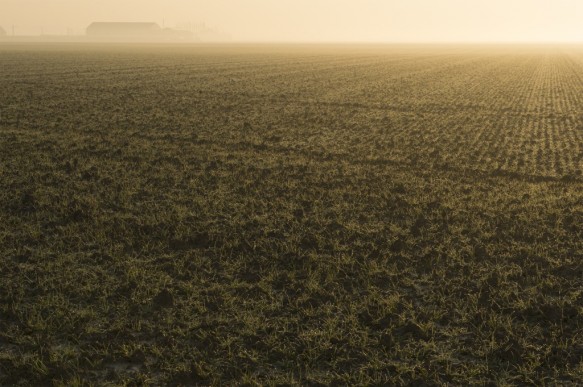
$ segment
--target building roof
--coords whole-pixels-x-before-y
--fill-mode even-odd
[[[126,36],[135,36],[150,35],[161,32],[161,28],[157,23],[147,22],[94,22],[88,26],[86,31],[88,35]]]

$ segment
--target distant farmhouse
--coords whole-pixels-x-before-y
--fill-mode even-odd
[[[166,28],[162,30],[162,34],[163,38],[171,40],[191,40],[194,38],[194,34],[190,31],[186,30],[182,30]]]
[[[139,37],[153,37],[161,34],[162,30],[157,23],[127,22],[93,22],[86,30],[87,36],[94,37],[124,38]]]
[[[91,39],[102,40],[142,40],[146,41],[183,40],[188,40],[193,38],[193,33],[189,31],[166,28],[162,29],[157,23],[149,22],[94,22],[87,27],[86,32],[87,37]]]
[[[8,35],[7,34],[5,30],[0,26],[0,37],[4,37]]]

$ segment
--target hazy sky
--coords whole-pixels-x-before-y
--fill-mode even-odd
[[[84,29],[91,21],[153,21],[173,27],[178,23],[205,22],[231,34],[235,40],[248,41],[478,41],[583,41],[583,0],[0,0],[0,26],[10,33],[13,24],[17,34],[37,34],[44,33],[65,34],[68,28],[77,33],[84,33]]]

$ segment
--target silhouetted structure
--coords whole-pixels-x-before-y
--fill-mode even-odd
[[[191,40],[194,38],[194,34],[190,31],[184,30],[180,30],[174,29],[166,28],[162,30],[164,37],[165,38],[169,40]]]
[[[118,38],[145,38],[158,36],[163,31],[157,23],[129,22],[93,22],[86,30],[87,36],[95,37]]]
[[[7,35],[6,31],[0,26],[0,37],[3,37]]]

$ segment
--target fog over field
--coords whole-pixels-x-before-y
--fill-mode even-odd
[[[10,32],[13,25],[17,35],[62,34],[82,34],[89,24],[96,21],[137,22],[155,22],[164,27],[186,28],[190,25],[204,23],[229,34],[235,41],[300,42],[465,42],[486,41],[490,42],[543,41],[582,41],[583,2],[576,0],[475,0],[441,0],[437,1],[423,0],[254,0],[166,0],[103,0],[99,1],[81,0],[3,0],[0,4],[0,25]]]
[[[1,0],[0,57],[0,386],[145,385],[149,386],[296,385],[316,386],[527,385],[583,385],[583,52],[580,4],[574,1],[396,1],[266,1],[101,1]]]

